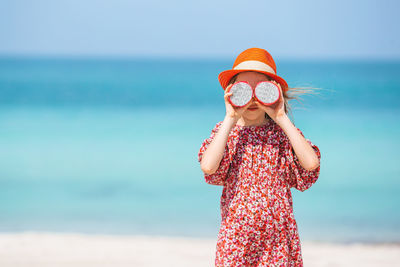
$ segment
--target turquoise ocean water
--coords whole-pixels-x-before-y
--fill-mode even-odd
[[[219,203],[222,187],[206,184],[197,161],[197,154],[203,140],[208,137],[213,126],[224,117],[223,92],[216,77],[220,71],[231,68],[231,60],[147,59],[85,59],[1,58],[0,64],[0,232],[15,232],[27,230],[119,234],[177,235],[216,238],[220,221]],[[302,104],[292,100],[293,121],[313,143],[318,145],[322,153],[320,178],[312,187],[303,193],[293,188],[294,210],[302,240],[349,241],[400,241],[400,155],[400,62],[368,61],[281,61],[277,60],[278,74],[285,78],[290,86],[309,86],[322,88],[319,95],[304,96]]]

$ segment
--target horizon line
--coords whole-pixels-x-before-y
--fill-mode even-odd
[[[228,56],[226,55],[221,56],[211,55],[197,55],[189,54],[191,55],[179,54],[159,54],[161,55],[153,54],[91,54],[85,53],[87,54],[49,53],[0,53],[0,59],[55,59],[78,60],[138,60],[142,59],[149,60],[200,60],[215,61],[234,61],[237,55]],[[313,56],[309,57],[305,56],[273,56],[275,61],[328,61],[333,62],[339,61],[343,62],[350,61],[373,61],[396,62],[400,61],[400,57],[379,57],[355,56],[351,57],[347,56],[329,56],[321,57]]]

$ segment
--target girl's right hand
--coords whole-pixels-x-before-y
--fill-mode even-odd
[[[237,108],[232,106],[228,99],[233,93],[229,91],[233,84],[230,84],[230,85],[226,87],[224,97],[226,109],[226,116],[228,116],[235,119],[237,121],[251,104],[252,102],[253,101],[248,101],[250,102],[243,107],[239,108]]]

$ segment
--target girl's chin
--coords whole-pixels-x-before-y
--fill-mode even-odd
[[[258,109],[253,111],[249,110],[250,111],[246,110],[243,115],[245,115],[243,116],[249,119],[252,120],[256,119],[261,116],[264,116],[265,112],[264,112],[260,109]]]

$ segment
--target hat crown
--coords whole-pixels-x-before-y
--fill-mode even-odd
[[[273,69],[276,74],[276,65],[272,57],[265,49],[257,48],[253,47],[255,48],[250,48],[245,50],[238,55],[233,65],[232,69],[233,69],[238,65],[243,62],[248,61],[258,61],[268,65],[269,66]]]
[[[218,75],[218,79],[224,91],[234,76],[240,73],[248,71],[253,71],[261,73],[266,75],[278,82],[281,86],[283,91],[287,91],[289,88],[287,82],[281,77],[277,75],[276,70],[276,66],[274,61],[271,55],[264,49],[252,47],[245,50],[238,55],[233,65],[232,69],[230,69],[223,71]]]

